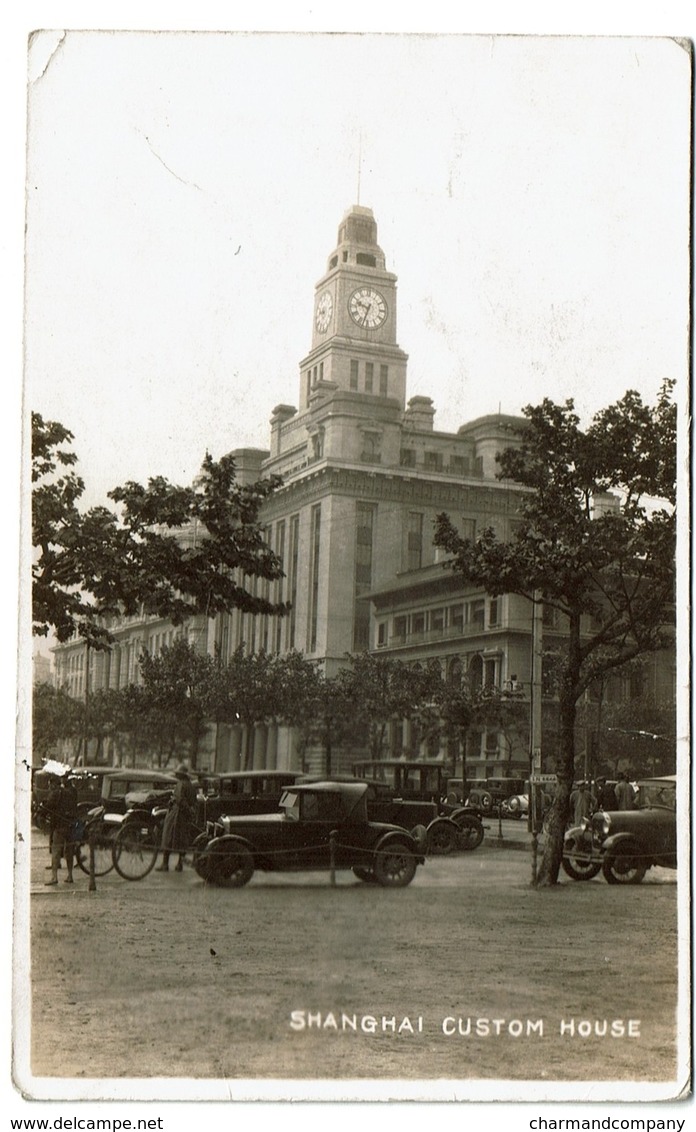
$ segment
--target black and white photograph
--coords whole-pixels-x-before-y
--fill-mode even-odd
[[[681,1130],[673,1112],[690,1096],[689,449],[692,41],[675,35],[584,35],[391,31],[44,27],[27,39],[22,410],[22,478],[14,852],[12,1086],[28,1102],[95,1102],[484,1102],[633,1105],[658,1128]]]

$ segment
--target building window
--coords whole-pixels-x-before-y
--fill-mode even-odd
[[[443,464],[443,458],[441,453],[432,451],[426,451],[425,456],[425,468],[432,471],[441,471]]]
[[[472,627],[473,631],[483,631],[484,627],[485,603],[483,599],[470,602],[468,609],[469,613],[469,622]]]
[[[450,467],[451,471],[459,475],[468,475],[469,471],[470,463],[468,458],[460,455],[453,455],[450,459]]]
[[[407,540],[407,570],[413,570],[420,569],[422,564],[423,540],[423,513],[409,512],[408,517]]]
[[[356,502],[356,529],[355,552],[353,635],[353,650],[361,651],[370,647],[370,603],[365,597],[372,585],[373,539],[375,520],[375,506],[367,503]],[[386,643],[386,626],[385,639],[382,643]]]
[[[474,459],[474,463],[473,474],[477,477],[482,478],[484,473],[483,468],[483,457],[477,457]]]
[[[445,611],[443,607],[430,611],[430,629],[434,632],[441,632],[444,630],[445,616]]]
[[[464,623],[464,608],[462,603],[449,607],[449,624],[454,633],[463,633]]]
[[[357,360],[350,360],[350,390],[358,390],[359,370],[359,364]]]
[[[423,634],[425,630],[425,613],[414,613],[411,618],[411,634],[416,635]]]
[[[460,534],[462,538],[471,541],[475,541],[476,537],[476,521],[474,518],[462,517],[459,526]]]
[[[299,549],[299,514],[290,518],[290,556],[288,576],[288,598],[291,604],[289,615],[288,634],[288,644],[290,648],[294,648],[296,631],[296,605]]]
[[[356,263],[362,265],[376,267],[376,257],[372,254],[361,252],[356,253]]]
[[[374,369],[374,364],[368,361],[365,365],[365,393],[373,393]]]
[[[555,607],[545,603],[543,607],[543,612],[542,616],[543,626],[550,629],[558,629],[560,617],[559,610]]]
[[[321,505],[317,505],[312,508],[311,515],[311,535],[310,550],[311,556],[309,594],[309,651],[315,651],[317,646],[318,599],[319,585],[320,544],[321,526]]]
[[[285,541],[285,520],[278,522],[276,529],[276,553],[284,567]],[[279,616],[276,620],[275,635],[275,651],[280,653],[282,645],[282,632],[283,618]],[[279,578],[275,584],[275,591],[274,600],[278,603],[283,601],[283,586],[284,578]]]
[[[406,615],[394,617],[394,624],[393,633],[394,637],[403,640],[406,638],[408,625],[408,621]]]
[[[483,668],[483,682],[485,686],[492,687],[497,685],[497,668],[498,664],[497,659],[486,659]]]
[[[410,467],[415,467],[416,463],[416,454],[414,449],[402,449],[400,455],[400,462],[401,466]]]
[[[363,433],[363,439],[361,457],[362,462],[374,464],[379,464],[381,461],[381,437],[379,434],[365,430]]]
[[[388,393],[388,365],[380,365],[380,395],[383,397],[387,397]]]
[[[489,628],[498,626],[499,622],[499,602],[497,598],[492,598],[489,603]]]
[[[319,380],[323,382],[324,365],[323,361],[319,365]]]
[[[387,622],[379,622],[377,629],[377,647],[384,647],[387,643]]]

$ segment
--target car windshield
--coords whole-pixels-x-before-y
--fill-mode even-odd
[[[674,811],[676,807],[676,787],[674,783],[655,781],[638,782],[638,805],[639,809],[659,808],[668,809]]]
[[[284,812],[286,818],[293,821],[298,821],[300,816],[300,796],[296,791],[286,790],[281,797],[280,807]]]

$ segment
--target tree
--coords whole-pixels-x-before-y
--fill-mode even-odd
[[[241,723],[244,727],[243,769],[250,769],[253,759],[252,745],[255,726],[266,722],[282,714],[282,697],[276,656],[263,651],[248,653],[245,644],[241,643],[226,662],[218,658],[211,662],[213,668],[208,674],[204,703],[207,714],[217,721],[234,724]]]
[[[436,704],[442,681],[441,668],[436,660],[424,666],[410,664],[366,652],[350,656],[350,666],[337,673],[343,695],[353,704],[355,720],[365,726],[372,760],[383,757],[390,721],[407,719],[413,721],[425,735],[440,727]]]
[[[211,616],[237,608],[250,613],[283,614],[288,607],[254,595],[246,582],[256,577],[274,581],[282,576],[282,563],[265,542],[259,520],[260,507],[282,482],[277,475],[246,486],[237,483],[234,460],[229,454],[216,461],[207,453],[195,485],[181,489],[160,476],[150,479],[146,488],[131,480],[107,494],[121,508],[118,513],[99,506],[80,513],[77,504],[84,491],[84,481],[72,470],[78,458],[69,448],[74,435],[61,424],[32,413],[33,632],[45,636],[51,629],[62,643],[76,633],[94,647],[105,648],[112,641],[104,618],[143,612],[171,620],[176,626],[195,614]]]
[[[47,683],[38,683],[33,686],[32,709],[33,753],[43,758],[56,754],[57,745],[64,740],[79,741],[83,733],[84,705],[70,696],[64,689],[54,687]]]
[[[160,750],[159,766],[165,766],[174,757],[182,744],[187,746],[192,768],[196,768],[199,743],[207,730],[207,704],[212,665],[211,657],[201,654],[184,638],[176,638],[171,646],[164,646],[159,654],[153,656],[143,651],[139,661],[143,682],[142,709],[152,722],[159,722]]]
[[[518,445],[498,454],[499,477],[515,481],[526,488],[520,503],[520,526],[508,543],[499,541],[492,530],[485,530],[476,542],[461,538],[447,516],[441,513],[436,522],[435,544],[453,556],[446,566],[494,596],[513,592],[555,608],[566,619],[567,645],[560,672],[558,786],[550,817],[538,882],[541,886],[557,883],[575,764],[576,704],[591,682],[631,660],[671,644],[675,577],[676,409],[671,399],[672,383],[665,382],[654,406],[645,405],[637,392],[628,391],[621,400],[596,414],[588,428],[582,430],[571,399],[560,406],[547,399],[523,410],[528,422],[517,431]]]
[[[324,773],[329,777],[333,771],[333,749],[350,735],[355,735],[356,716],[355,706],[346,683],[339,675],[327,678],[316,662],[310,661],[297,651],[293,650],[276,660],[279,676],[280,706],[282,721],[297,729],[303,754],[309,744],[320,744],[324,753]]]

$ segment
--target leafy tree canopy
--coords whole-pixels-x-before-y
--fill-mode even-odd
[[[162,477],[153,477],[145,487],[133,481],[113,489],[107,496],[120,506],[118,513],[101,506],[82,512],[77,507],[85,485],[73,469],[77,459],[70,447],[74,435],[59,422],[45,421],[39,413],[32,413],[33,631],[40,636],[53,631],[60,642],[77,633],[98,648],[111,641],[105,619],[140,612],[155,614],[178,624],[194,614],[214,615],[237,608],[247,612],[281,614],[288,608],[253,593],[250,579],[276,580],[282,576],[282,563],[265,542],[259,520],[260,507],[282,482],[275,476],[246,486],[237,483],[234,459],[228,455],[216,461],[207,453],[198,480],[190,487],[176,487]]]
[[[523,410],[528,422],[518,430],[517,443],[498,455],[499,477],[518,482],[525,490],[520,494],[519,527],[509,542],[499,541],[490,528],[476,541],[462,539],[447,515],[437,516],[435,544],[450,553],[449,568],[493,595],[516,593],[557,608],[567,619],[568,641],[559,682],[560,752],[556,767],[561,785],[541,873],[544,883],[554,883],[560,866],[563,832],[574,765],[574,726],[577,700],[593,680],[637,657],[666,646],[673,638],[676,518],[676,408],[671,398],[673,382],[664,383],[655,405],[646,405],[638,393],[629,390],[620,401],[597,413],[587,429],[582,429],[572,399],[559,406],[549,399]]]

